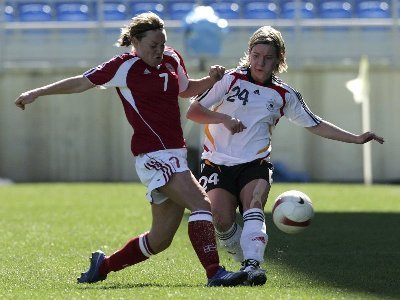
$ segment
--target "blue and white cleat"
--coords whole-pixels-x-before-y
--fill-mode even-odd
[[[225,286],[227,287],[232,286],[236,286],[242,284],[246,281],[248,277],[247,273],[243,271],[233,272],[226,271],[224,267],[220,267],[216,274],[211,278],[209,279],[208,280],[207,286],[211,287],[218,286]]]
[[[105,280],[107,277],[107,275],[100,276],[99,271],[99,269],[102,263],[105,258],[105,253],[101,252],[103,251],[98,250],[98,251],[92,253],[92,257],[90,259],[90,265],[88,271],[84,273],[81,273],[81,277],[77,278],[77,283],[94,283],[96,282]]]

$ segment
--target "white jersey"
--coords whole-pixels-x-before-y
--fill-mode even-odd
[[[262,158],[269,158],[271,151],[271,138],[273,130],[282,116],[286,116],[290,121],[299,126],[306,127],[315,126],[321,122],[321,118],[311,112],[298,92],[277,77],[273,75],[271,81],[264,84],[256,83],[251,77],[248,68],[239,68],[229,71],[209,90],[194,98],[203,106],[238,119],[247,127],[243,132],[232,134],[223,124],[209,124],[205,126],[204,150],[202,155],[202,159],[207,159],[213,163],[230,166],[247,162]]]

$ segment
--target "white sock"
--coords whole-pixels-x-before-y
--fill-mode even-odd
[[[242,262],[243,260],[243,254],[242,249],[240,244],[240,240],[242,232],[242,229],[240,225],[236,223],[234,223],[230,229],[228,231],[224,232],[220,232],[216,230],[216,236],[218,240],[221,247],[225,249],[228,253],[232,255],[233,259],[238,262]]]
[[[241,247],[243,250],[244,260],[253,259],[261,263],[264,261],[264,254],[265,250],[268,240],[268,236],[266,232],[265,216],[263,210],[257,208],[253,208],[246,211],[243,215],[243,220],[244,222],[242,234],[240,241]]]

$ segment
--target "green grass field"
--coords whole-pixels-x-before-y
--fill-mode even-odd
[[[91,251],[100,249],[109,254],[124,244],[128,239],[148,229],[150,222],[150,206],[146,203],[144,186],[138,184],[19,184],[0,187],[0,299],[246,299],[400,299],[400,185],[375,185],[368,187],[361,185],[323,184],[274,184],[266,207],[267,227],[270,239],[265,257],[268,280],[266,285],[261,287],[207,288],[205,276],[187,237],[187,214],[171,247],[164,252],[140,264],[109,275],[107,281],[90,285],[76,285],[76,277],[86,269]],[[312,225],[305,231],[297,235],[288,235],[278,231],[273,225],[270,213],[274,198],[282,192],[290,189],[299,189],[308,194],[313,201],[316,214]],[[221,253],[221,262],[229,269],[239,269],[226,253]]]

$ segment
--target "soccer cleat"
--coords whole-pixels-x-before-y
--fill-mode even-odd
[[[247,273],[243,271],[233,272],[226,271],[224,267],[219,267],[218,271],[217,272],[212,278],[208,279],[208,284],[206,285],[210,287],[217,286],[236,286],[244,283],[244,281],[248,278],[248,274]]]
[[[77,283],[94,283],[96,282],[105,280],[107,277],[107,275],[100,275],[99,273],[99,269],[101,265],[105,258],[105,253],[101,252],[103,251],[98,250],[98,251],[92,253],[92,255],[90,259],[90,265],[88,271],[84,273],[81,273],[81,277],[77,278]]]
[[[266,275],[266,271],[260,268],[259,263],[258,261],[252,259],[248,259],[243,262],[243,267],[240,269],[242,270],[248,274],[247,280],[243,283],[243,285],[252,286],[258,286],[263,285],[265,284],[267,279]]]

